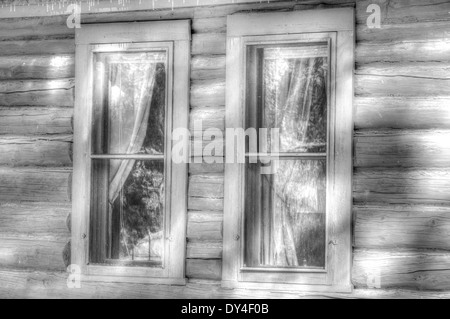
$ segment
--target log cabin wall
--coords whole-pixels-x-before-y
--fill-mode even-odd
[[[356,290],[350,295],[320,295],[327,297],[450,297],[450,285],[450,163],[450,3],[440,0],[357,0],[357,42],[355,88],[354,185],[354,250],[353,281]],[[67,220],[71,211],[72,125],[74,98],[74,31],[66,27],[66,17],[0,19],[0,297],[88,297],[138,297],[142,298],[201,297],[309,297],[305,294],[270,293],[262,291],[224,290],[220,288],[222,244],[224,165],[190,165],[187,261],[187,275],[189,282],[186,287],[153,286],[106,283],[83,283],[82,289],[67,289],[63,252],[70,238]],[[226,15],[241,11],[299,10],[347,5],[354,6],[354,1],[294,1],[233,5],[128,13],[91,14],[83,16],[83,23],[184,19],[192,19],[193,34],[191,72],[191,122],[202,118],[204,128],[213,127],[224,129],[225,99]],[[378,3],[382,10],[382,29],[369,29],[366,24],[368,5]]]

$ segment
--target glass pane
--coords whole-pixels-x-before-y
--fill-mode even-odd
[[[141,266],[162,267],[164,246],[165,175],[163,161],[108,160],[97,160],[93,162],[94,174],[94,185],[97,186],[93,197],[95,201],[92,208],[92,225],[97,225],[92,231],[91,252],[91,261],[95,263],[105,263],[117,262],[128,265],[136,264]]]
[[[164,153],[166,94],[166,81],[167,53],[163,51],[159,52],[133,52],[97,53],[95,57],[94,102],[94,154],[146,154],[155,155]]]
[[[247,174],[246,198],[247,198],[245,222],[245,267],[307,268],[325,268],[326,226],[326,160],[287,160],[278,162],[279,167],[275,175],[261,175],[261,164],[247,164]]]
[[[327,133],[328,83],[329,66],[328,61],[328,43],[322,44],[305,44],[278,46],[268,46],[256,49],[255,57],[258,61],[255,65],[258,75],[259,105],[261,120],[260,127],[271,128],[278,128],[280,132],[280,153],[326,153]],[[269,134],[268,149],[272,148]]]

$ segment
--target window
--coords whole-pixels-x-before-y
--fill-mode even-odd
[[[240,14],[228,16],[227,97],[227,111],[226,124],[228,128],[267,129],[278,133],[259,134],[256,153],[247,147],[245,164],[234,163],[227,157],[225,180],[225,209],[223,287],[262,288],[302,291],[350,292],[352,288],[350,279],[351,265],[352,144],[353,120],[354,9],[345,8],[284,13]]]
[[[188,127],[189,92],[190,21],[171,21],[167,22],[128,23],[81,26],[77,31],[76,109],[75,114],[72,263],[80,266],[85,280],[186,284],[184,269],[187,203],[187,164],[173,164],[171,156],[173,129]]]

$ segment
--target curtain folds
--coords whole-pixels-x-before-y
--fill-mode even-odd
[[[114,110],[110,117],[109,129],[111,138],[109,152],[112,154],[135,154],[140,151],[144,142],[146,136],[156,76],[156,63],[134,65],[125,63],[118,63],[116,64],[111,64],[110,101],[110,109]],[[110,176],[109,199],[111,205],[113,205],[135,164],[135,160],[117,160],[110,163]],[[129,85],[130,77],[130,73],[132,76],[131,82],[132,88],[125,88],[124,85]]]
[[[274,127],[280,127],[282,139],[280,143],[282,150],[294,151],[307,143],[307,136],[311,113],[313,106],[313,100],[315,65],[315,59],[297,59],[288,69],[284,76],[280,74],[275,78],[282,79],[276,89],[276,123]],[[271,192],[274,199],[272,210],[272,219],[274,236],[273,247],[273,257],[272,264],[281,267],[297,267],[304,261],[299,261],[295,238],[299,236],[295,232],[293,220],[293,214],[300,213],[304,205],[303,200],[297,200],[302,196],[300,192],[304,185],[299,185],[298,189],[292,189],[291,184],[295,182],[295,175],[293,171],[301,171],[302,167],[289,167],[289,165],[282,165],[283,172],[269,178],[271,182]],[[288,164],[295,166],[301,166],[301,162],[292,161]],[[309,198],[316,203],[318,198]]]

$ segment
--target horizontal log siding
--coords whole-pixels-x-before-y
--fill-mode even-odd
[[[450,3],[432,0],[421,1],[415,0],[367,1],[357,1],[357,40],[355,90],[356,117],[355,121],[354,194],[354,255],[353,282],[357,289],[379,288],[384,289],[450,290],[449,243],[450,198],[449,194],[450,176],[449,144],[450,114],[450,14]],[[365,23],[369,14],[365,12],[368,4],[377,3],[382,7],[382,29],[369,29]]]

